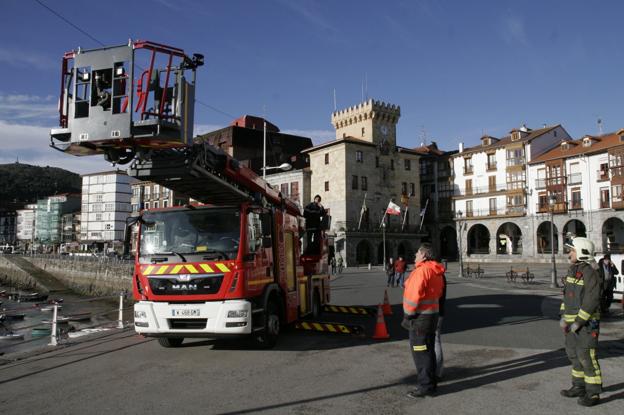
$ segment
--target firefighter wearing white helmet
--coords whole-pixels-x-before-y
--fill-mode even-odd
[[[596,357],[596,350],[598,342],[600,313],[601,282],[597,264],[594,259],[594,244],[588,238],[576,237],[566,247],[570,248],[569,257],[571,264],[566,276],[563,291],[563,301],[561,305],[561,314],[560,325],[564,332],[566,353],[572,365],[572,388],[560,391],[564,397],[578,397],[578,403],[583,406],[593,406],[599,402],[599,396],[602,391],[602,381],[600,367]]]

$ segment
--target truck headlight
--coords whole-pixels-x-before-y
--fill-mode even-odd
[[[230,310],[229,312],[228,310],[227,318],[247,318],[248,314],[248,311],[246,310]]]
[[[146,319],[147,317],[147,315],[145,311],[139,310],[135,310],[134,313],[134,318],[137,319]]]

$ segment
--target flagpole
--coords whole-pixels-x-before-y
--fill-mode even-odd
[[[402,224],[401,230],[403,231],[404,229],[405,224],[408,213],[409,206],[407,204],[405,207],[405,213]]]
[[[422,229],[424,219],[428,205],[429,201],[429,198],[428,198],[425,205],[424,211],[422,213],[421,221],[419,231],[419,233]]]
[[[367,193],[365,193],[365,194],[362,207],[361,209],[359,221],[358,226],[358,231],[360,230],[361,226],[362,218],[364,213],[366,196],[367,196]]]

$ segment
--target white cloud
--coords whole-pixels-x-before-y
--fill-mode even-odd
[[[34,95],[18,94],[6,94],[0,93],[0,119],[8,119],[13,121],[26,120],[30,122],[34,120],[49,120],[58,117],[58,105],[57,107],[58,98],[50,95],[43,97]]]
[[[18,157],[21,163],[43,166],[49,166],[60,167],[70,171],[84,174],[107,170],[111,169],[110,163],[105,162],[103,156],[94,156],[78,157],[62,153],[49,147],[49,128],[34,126],[22,125],[0,120],[0,160],[0,164],[11,163],[15,162]]]
[[[49,69],[58,66],[60,69],[60,56],[58,63],[43,55],[38,53],[34,53],[25,51],[11,50],[4,48],[0,48],[0,63],[5,63],[17,67],[34,67],[38,69]]]
[[[331,130],[312,130],[290,129],[285,130],[281,130],[282,133],[307,137],[311,138],[315,145],[329,141],[335,138],[335,131]]]

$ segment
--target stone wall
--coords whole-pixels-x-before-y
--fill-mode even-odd
[[[4,286],[9,286],[21,289],[36,289],[37,287],[36,281],[27,273],[11,262],[6,259],[3,255],[0,255],[0,283]]]
[[[73,291],[91,296],[116,294],[123,290],[131,291],[132,287],[133,263],[98,259],[90,260],[82,258],[60,257],[34,257],[24,256],[23,259],[38,268],[50,274]],[[6,259],[0,257],[0,275],[7,274],[24,281],[33,281],[29,274]]]

